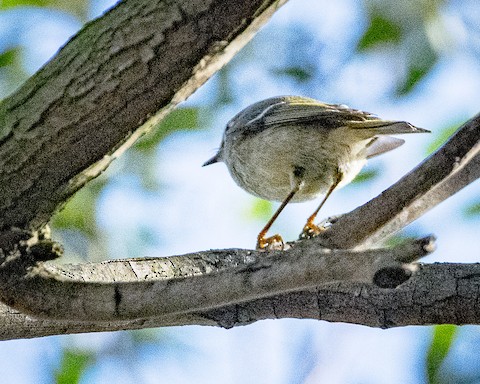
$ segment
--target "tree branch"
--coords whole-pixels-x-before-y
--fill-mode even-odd
[[[37,263],[30,250],[38,242],[29,240],[24,243],[24,247],[17,248],[0,267],[0,299],[11,306],[38,317],[77,321],[100,321],[131,320],[202,311],[270,296],[319,286],[340,281],[372,282],[379,281],[385,286],[396,286],[409,279],[411,272],[405,264],[416,260],[434,250],[433,238],[429,237],[416,241],[411,241],[394,248],[369,250],[361,252],[312,247],[309,241],[300,242],[287,251],[280,251],[268,253],[246,250],[225,250],[201,252],[182,256],[164,258],[119,260],[102,263],[71,266],[65,269]]]
[[[480,177],[480,113],[459,128],[455,134],[435,153],[396,183],[372,200],[335,220],[329,230],[322,233],[317,237],[317,241],[324,246],[332,248],[349,248],[358,247],[364,249],[395,233],[416,219],[435,206],[460,190]]]
[[[0,339],[27,338],[63,334],[186,325],[198,325],[219,326],[227,328],[249,324],[258,320],[287,318],[312,319],[360,324],[376,327],[386,328],[410,325],[449,324],[480,324],[479,284],[480,264],[457,264],[444,263],[420,265],[418,271],[405,283],[394,289],[383,289],[371,284],[351,282],[347,283],[337,283],[299,292],[294,292],[233,305],[203,312],[189,313],[146,319],[104,322],[83,322],[35,319],[0,303]]]
[[[183,100],[234,54],[283,1],[252,0],[236,3],[235,12],[229,12],[229,3],[218,1],[167,1],[125,0],[101,18],[89,24],[60,51],[58,55],[13,95],[0,104],[0,245],[3,258],[0,268],[0,297],[6,303],[38,316],[48,316],[48,320],[35,320],[6,307],[0,307],[3,339],[54,334],[187,324],[217,325],[227,327],[246,324],[264,318],[296,317],[352,322],[381,327],[439,322],[459,323],[478,323],[478,265],[425,265],[412,275],[413,266],[404,264],[432,251],[432,237],[391,249],[355,251],[322,248],[320,244],[335,248],[365,247],[402,227],[436,204],[479,177],[479,115],[464,125],[442,149],[377,198],[337,220],[319,238],[295,243],[289,251],[264,254],[247,250],[211,251],[164,259],[142,259],[60,267],[41,263],[58,255],[59,248],[39,231],[62,203],[88,180],[96,176],[133,141],[155,124],[175,105]]]
[[[212,0],[124,0],[100,18],[88,24],[59,51],[57,55],[10,97],[0,102],[0,224],[0,230],[8,230],[13,227],[37,230],[47,223],[55,210],[88,181],[97,176],[134,141],[161,120],[175,105],[184,100],[232,57],[286,0],[248,0],[236,2],[233,11],[231,2]]]

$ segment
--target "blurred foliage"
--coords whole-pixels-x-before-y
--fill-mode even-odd
[[[367,168],[362,169],[362,170],[354,179],[351,183],[352,184],[361,184],[366,182],[371,181],[377,177],[381,173],[380,168],[367,167],[369,168]]]
[[[0,96],[0,99],[17,87],[19,83],[20,83],[26,79],[28,75],[24,71],[21,64],[22,55],[21,54],[21,47],[12,47],[0,53],[0,71],[1,79],[3,80],[0,89],[2,89]]]
[[[455,133],[461,124],[455,123],[448,126],[438,130],[434,131],[434,136],[430,142],[427,148],[427,155],[431,154],[438,150],[443,144],[447,142],[450,137]]]
[[[49,6],[50,1],[48,0],[1,0],[0,3],[0,9],[6,9],[21,6],[31,6],[44,7]]]
[[[457,334],[457,326],[448,324],[443,325],[437,325],[433,327],[433,337],[427,352],[426,359],[426,367],[428,384],[438,384],[443,383],[440,377],[442,365],[450,350]]]
[[[0,0],[0,10],[4,9],[4,10],[13,8],[18,7],[31,7],[54,8],[71,14],[76,16],[82,20],[87,22],[87,18],[89,3],[89,1],[85,0],[71,0],[67,1],[63,0]]]
[[[83,382],[102,383],[106,382],[104,374],[98,367],[111,366],[107,373],[116,383],[119,377],[128,377],[127,382],[137,382],[141,383],[145,382],[144,369],[144,364],[166,364],[173,359],[181,360],[186,363],[195,358],[195,353],[186,345],[170,335],[167,331],[160,329],[143,329],[111,333],[106,337],[101,337],[102,341],[94,344],[95,348],[84,347],[76,348],[71,346],[74,338],[67,339],[67,345],[63,348],[59,366],[52,374],[55,384],[73,384]],[[115,365],[115,372],[111,371],[113,361]]]
[[[431,71],[439,60],[438,49],[443,42],[434,39],[433,36],[440,36],[444,33],[442,25],[439,21],[440,11],[444,4],[444,0],[421,0],[413,2],[401,3],[390,0],[385,1],[365,0],[368,11],[368,25],[357,45],[357,52],[361,53],[376,52],[381,48],[392,53],[391,59],[393,64],[394,58],[400,58],[404,61],[402,65],[404,73],[397,81],[396,96],[404,96],[411,92]]]
[[[134,150],[144,152],[149,152],[156,149],[158,145],[167,135],[180,130],[191,130],[199,128],[199,109],[194,107],[186,107],[173,110],[157,127],[155,127],[148,133],[139,140],[137,142],[133,147]]]
[[[13,65],[16,61],[18,57],[19,52],[18,48],[12,48],[0,53],[0,67],[3,67]]]
[[[95,353],[91,352],[74,349],[64,349],[63,352],[59,368],[54,373],[56,384],[74,384],[79,383],[82,376],[89,366],[95,363],[96,357]]]
[[[431,46],[425,45],[421,58],[416,58],[412,57],[412,59],[407,65],[407,75],[403,81],[399,85],[397,89],[397,95],[405,95],[412,91],[417,84],[431,71],[438,60],[438,56]]]
[[[106,183],[106,180],[102,179],[96,179],[80,190],[70,199],[60,212],[53,216],[51,223],[54,228],[59,229],[73,229],[78,230],[92,239],[96,237],[98,230],[96,223],[96,202],[99,195]]]
[[[370,15],[370,22],[368,27],[361,38],[357,46],[358,51],[365,51],[381,45],[385,43],[399,43],[402,38],[402,31],[401,26],[397,24],[393,21],[386,18],[375,10]]]
[[[398,95],[404,95],[412,91],[417,84],[427,76],[437,63],[439,57],[436,51],[430,45],[426,44],[425,45],[422,51],[421,57],[415,57],[408,63],[407,70],[407,75],[403,83],[401,83],[397,90]]]
[[[465,208],[464,212],[464,216],[467,218],[475,218],[480,217],[480,201],[476,200],[478,201],[471,203]]]
[[[315,69],[314,67],[290,66],[289,66],[273,70],[273,74],[277,76],[284,76],[294,80],[299,83],[303,83],[309,81],[313,78],[313,74]]]
[[[269,220],[273,214],[273,203],[269,201],[258,198],[255,198],[252,203],[247,215],[247,219],[255,219],[265,221]]]

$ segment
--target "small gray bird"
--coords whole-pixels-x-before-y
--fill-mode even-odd
[[[351,182],[366,163],[367,159],[396,148],[403,144],[404,140],[388,136],[390,134],[421,133],[430,131],[413,126],[409,122],[383,120],[367,112],[352,109],[344,105],[328,104],[309,98],[297,96],[281,96],[267,99],[256,103],[244,109],[229,121],[226,127],[220,147],[216,155],[206,162],[204,166],[219,162],[224,162],[235,182],[246,191],[263,199],[283,202],[259,234],[257,240],[257,249],[283,249],[283,241],[280,235],[265,237],[269,229],[280,213],[289,202],[300,202],[313,199],[321,195],[325,196],[318,207],[308,219],[301,237],[313,237],[322,231],[314,222],[319,211],[333,191]]]

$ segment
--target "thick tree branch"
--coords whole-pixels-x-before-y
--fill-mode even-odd
[[[479,289],[480,264],[453,264],[443,263],[439,264],[419,265],[420,269],[405,283],[394,289],[383,289],[371,284],[351,282],[347,283],[335,283],[327,286],[265,298],[229,306],[204,312],[190,313],[129,321],[93,322],[82,322],[35,319],[0,303],[0,339],[27,338],[61,334],[107,331],[125,329],[134,329],[181,325],[200,325],[228,327],[245,325],[264,319],[297,318],[302,319],[306,318],[336,322],[346,322],[384,328],[412,325],[424,325],[444,323],[453,324],[480,324],[480,303]]]
[[[147,130],[158,123],[175,105],[184,100],[234,55],[285,0],[248,0],[234,2],[211,0],[124,0],[102,17],[88,24],[47,64],[18,90],[0,103],[0,225],[0,231],[15,227],[37,230],[47,223],[54,211],[89,180],[99,175],[110,162]]]
[[[0,267],[0,299],[9,305],[38,317],[42,317],[76,321],[97,321],[132,320],[201,311],[253,300],[277,294],[300,290],[342,281],[370,282],[377,280],[383,284],[396,286],[408,279],[411,271],[402,264],[417,260],[433,250],[433,239],[429,237],[389,249],[377,249],[360,252],[312,247],[309,241],[300,242],[289,250],[268,253],[246,250],[227,250],[200,252],[188,255],[166,258],[119,260],[95,264],[85,264],[64,269],[37,263],[33,257],[29,257],[30,249],[36,246],[37,241],[16,249]],[[95,276],[104,276],[100,281]]]

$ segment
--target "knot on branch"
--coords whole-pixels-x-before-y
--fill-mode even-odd
[[[407,281],[412,275],[413,271],[405,266],[393,266],[389,267],[386,267],[379,270],[374,274],[373,279],[373,283],[380,288],[395,288]]]
[[[55,259],[59,257],[63,254],[63,247],[58,243],[51,240],[50,228],[46,226],[37,232],[19,228],[11,228],[0,233],[0,254],[3,260],[1,261],[6,261],[9,257],[20,258],[32,264],[42,261],[46,261]]]
[[[392,249],[392,252],[378,259],[375,264],[372,279],[373,284],[381,288],[395,288],[404,283],[417,271],[418,265],[413,263],[422,257],[434,251],[436,247],[436,239],[434,235],[430,235],[423,238],[411,241],[406,241]]]

